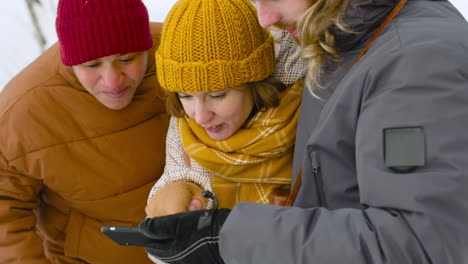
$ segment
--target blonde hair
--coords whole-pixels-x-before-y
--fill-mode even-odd
[[[279,81],[272,77],[270,77],[262,81],[247,83],[248,87],[252,90],[253,101],[255,106],[254,111],[265,111],[269,108],[271,108],[279,106],[280,100],[280,94],[286,87]],[[166,111],[171,115],[177,117],[182,117],[186,116],[186,114],[181,103],[177,92],[171,92],[167,91],[166,104]]]
[[[335,37],[330,31],[334,27],[346,32],[352,32],[344,23],[343,19],[349,0],[317,0],[304,14],[300,19],[298,23],[298,34],[301,44],[301,53],[302,59],[308,63],[308,67],[306,80],[308,88],[312,95],[317,96],[314,90],[322,88],[319,78],[322,72],[322,68],[327,59],[338,60],[339,53],[335,46]]]

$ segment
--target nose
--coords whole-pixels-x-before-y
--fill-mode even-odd
[[[269,8],[268,3],[264,3],[260,1],[256,1],[256,7],[259,23],[263,28],[267,28],[281,21],[281,16],[270,7]]]
[[[104,86],[113,89],[120,89],[122,84],[124,80],[124,74],[118,67],[114,66],[109,66],[104,69],[101,76],[101,79]]]
[[[211,120],[213,118],[214,114],[209,108],[207,104],[204,102],[197,102],[194,109],[194,114],[193,118],[196,122],[197,124],[201,125],[205,124]]]

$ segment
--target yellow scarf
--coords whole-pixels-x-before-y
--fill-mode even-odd
[[[293,148],[295,140],[303,83],[301,79],[281,93],[279,107],[271,108],[264,112],[258,112],[240,129],[233,135],[226,140],[218,141],[211,139],[203,128],[192,119],[186,118],[178,118],[178,125],[183,147],[187,154],[213,175],[212,184],[214,193],[218,199],[220,208],[232,208],[237,202],[246,201],[268,203],[271,193],[278,188],[290,184],[292,169]]]

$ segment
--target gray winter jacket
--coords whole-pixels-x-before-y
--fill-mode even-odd
[[[351,0],[348,18],[349,24],[361,33],[354,35],[338,33],[338,46],[342,52],[342,60],[335,65],[329,65],[323,80],[328,88],[319,94],[326,101],[321,101],[304,92],[295,153],[294,176],[303,166],[303,180],[294,207],[287,208],[253,203],[240,203],[234,208],[223,227],[220,236],[220,252],[226,264],[297,263],[416,263],[457,264],[468,263],[468,24],[454,7],[447,1],[422,1],[410,0],[401,12],[385,29],[358,64],[351,66],[363,46],[397,1],[391,0]]]

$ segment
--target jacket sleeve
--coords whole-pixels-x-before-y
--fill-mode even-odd
[[[22,175],[10,168],[6,160],[0,152],[0,263],[23,263],[27,264],[50,263],[45,257],[41,239],[38,235],[36,229],[36,217],[34,211],[39,203],[38,197],[42,184],[40,181]]]
[[[190,164],[186,164],[183,152],[180,138],[177,127],[177,120],[175,117],[171,117],[166,140],[166,162],[163,174],[153,187],[148,198],[149,202],[156,191],[169,183],[179,181],[188,181],[199,185],[204,190],[208,190],[212,191],[211,180],[211,174],[205,170],[197,163],[192,159],[190,159]],[[210,201],[208,205],[212,203]]]
[[[468,56],[459,49],[436,41],[427,41],[417,46],[401,48],[394,54],[389,54],[368,68],[362,100],[359,119],[357,123],[355,154],[356,171],[362,209],[344,208],[332,210],[325,208],[286,208],[250,203],[241,203],[234,208],[223,227],[220,236],[220,252],[226,263],[427,263],[468,263],[468,231],[468,152]],[[395,172],[385,166],[383,154],[383,128],[418,127],[423,128],[425,151],[424,165],[410,172],[404,173]],[[358,82],[346,88],[358,88]],[[312,177],[304,173],[303,177]]]

